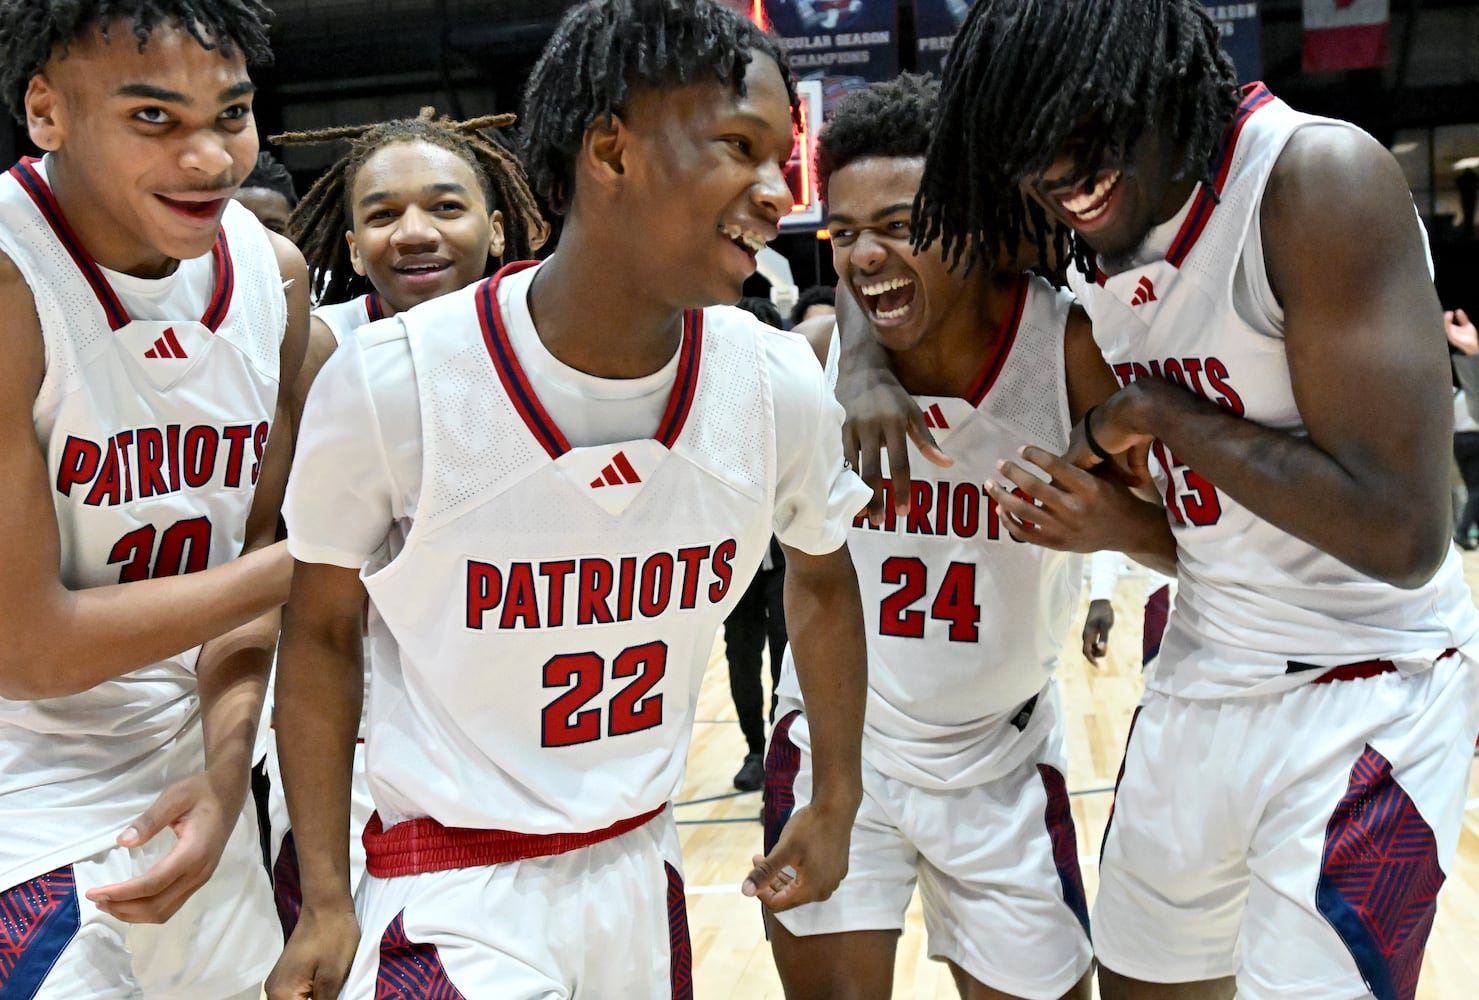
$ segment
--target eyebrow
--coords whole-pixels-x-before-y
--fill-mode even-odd
[[[146,83],[128,83],[120,86],[113,94],[119,97],[130,97],[188,106],[194,103],[192,98],[185,94]],[[218,96],[219,103],[230,103],[256,92],[257,86],[249,80],[243,80],[222,91]]]
[[[874,213],[870,220],[875,222],[904,211],[912,211],[913,203],[909,202],[901,202],[890,205]],[[851,223],[856,221],[849,216],[835,212],[830,214],[830,220]]]
[[[468,196],[468,190],[464,185],[454,182],[442,182],[424,186],[421,190],[421,194],[456,194]],[[362,208],[381,201],[392,200],[396,197],[396,193],[387,191],[374,191],[361,198],[357,205]]]

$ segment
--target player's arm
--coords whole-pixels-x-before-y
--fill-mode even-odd
[[[819,363],[825,368],[832,338],[836,335],[836,321],[834,316],[819,316],[794,326],[791,332],[801,336],[808,342]]]
[[[60,578],[61,548],[46,459],[33,423],[32,408],[42,382],[45,364],[42,334],[31,292],[12,262],[0,254],[0,324],[9,351],[7,364],[0,366],[0,534],[9,539],[5,572],[0,575],[0,604],[6,641],[0,645],[0,697],[22,700],[56,697],[79,692],[193,647],[253,619],[285,600],[292,564],[281,544],[198,573],[71,591]]]
[[[1151,437],[1159,438],[1186,464],[1260,517],[1368,575],[1401,587],[1417,587],[1430,579],[1449,548],[1448,472],[1452,427],[1447,354],[1441,310],[1428,272],[1422,237],[1402,172],[1389,153],[1368,137],[1335,126],[1314,126],[1298,131],[1279,158],[1265,193],[1261,218],[1268,279],[1285,313],[1285,340],[1294,398],[1309,435],[1297,436],[1247,421],[1162,379],[1136,381],[1095,412],[1092,429],[1101,446],[1113,453]],[[1081,441],[1075,457],[1084,466],[1095,462]]]
[[[302,365],[291,389],[291,415],[296,437],[309,391],[319,371],[336,349],[337,343],[331,330],[325,322],[317,317],[310,316],[309,320],[307,346]]]
[[[169,827],[178,839],[167,855],[138,878],[90,890],[87,896],[106,912],[127,922],[152,923],[168,919],[214,872],[226,843],[239,818],[247,792],[255,735],[280,624],[280,609],[275,606],[257,618],[203,643],[196,665],[202,719],[205,770],[169,785],[119,839],[120,845],[134,848]],[[306,267],[298,250],[285,239],[269,233],[287,289],[286,322],[280,348],[280,379],[273,426],[264,453],[247,522],[243,553],[258,551],[274,544],[293,448],[290,387],[302,360],[307,333],[308,305]]]
[[[836,396],[847,414],[843,429],[844,457],[874,492],[866,510],[875,526],[883,524],[885,499],[881,458],[885,450],[889,456],[894,502],[899,515],[907,513],[912,495],[908,440],[912,439],[925,457],[935,464],[947,468],[953,461],[939,448],[918,406],[894,375],[883,347],[875,340],[865,314],[845,285],[839,284],[836,297],[836,324],[841,346]]]
[[[998,462],[999,481],[986,483],[986,490],[1007,516],[1002,522],[1014,538],[1060,550],[1088,553],[1104,550],[1117,550],[1166,575],[1175,574],[1176,544],[1163,508],[1140,497],[1126,485],[1126,481],[1150,482],[1145,466],[1146,444],[1126,452],[1126,461],[1111,475],[1097,475],[1076,466],[1064,458],[1030,445],[1019,452],[1024,462]],[[1118,384],[1094,341],[1087,316],[1075,306],[1066,325],[1064,347],[1070,419],[1079,424],[1085,415],[1115,394]],[[1027,462],[1048,474],[1050,481],[1024,466]],[[1012,492],[1014,486],[1030,497],[1025,500]]]

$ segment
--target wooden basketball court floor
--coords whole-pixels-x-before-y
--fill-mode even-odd
[[[682,835],[695,972],[695,995],[703,1000],[769,1000],[783,997],[763,932],[757,903],[740,895],[738,885],[761,846],[760,793],[735,793],[731,781],[746,751],[730,698],[721,637],[701,691],[687,779],[675,811]],[[1069,762],[1068,780],[1086,890],[1092,902],[1098,884],[1096,858],[1129,720],[1141,691],[1140,646],[1145,579],[1134,571],[1122,577],[1113,600],[1116,618],[1107,656],[1095,668],[1082,655],[1077,637],[1085,609],[1083,601],[1064,649],[1060,680],[1064,700]],[[1442,892],[1416,1000],[1468,1000],[1479,995],[1479,771],[1478,758],[1469,780],[1468,803],[1457,859]],[[917,896],[898,947],[893,996],[898,1000],[928,1000],[957,997],[946,967],[928,958]],[[1472,588],[1479,592],[1479,554],[1466,554],[1466,571]]]

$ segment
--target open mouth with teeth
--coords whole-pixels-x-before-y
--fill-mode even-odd
[[[756,257],[767,244],[766,240],[755,234],[742,229],[737,226],[728,225],[720,227],[721,234],[752,257]]]
[[[1093,222],[1107,211],[1122,178],[1122,171],[1115,170],[1098,174],[1092,189],[1086,191],[1080,187],[1069,197],[1058,197],[1058,202],[1068,214],[1081,223]]]
[[[905,277],[897,277],[861,285],[858,289],[871,316],[876,321],[888,321],[901,319],[908,315],[916,297],[917,287],[912,279]]]
[[[394,269],[399,273],[414,276],[420,276],[438,273],[446,269],[448,265],[441,263],[424,263],[398,266]]]

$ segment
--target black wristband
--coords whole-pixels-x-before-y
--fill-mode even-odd
[[[1103,462],[1113,462],[1113,456],[1108,452],[1096,441],[1091,428],[1091,419],[1098,406],[1090,408],[1085,414],[1082,422],[1085,440],[1091,451]]]

